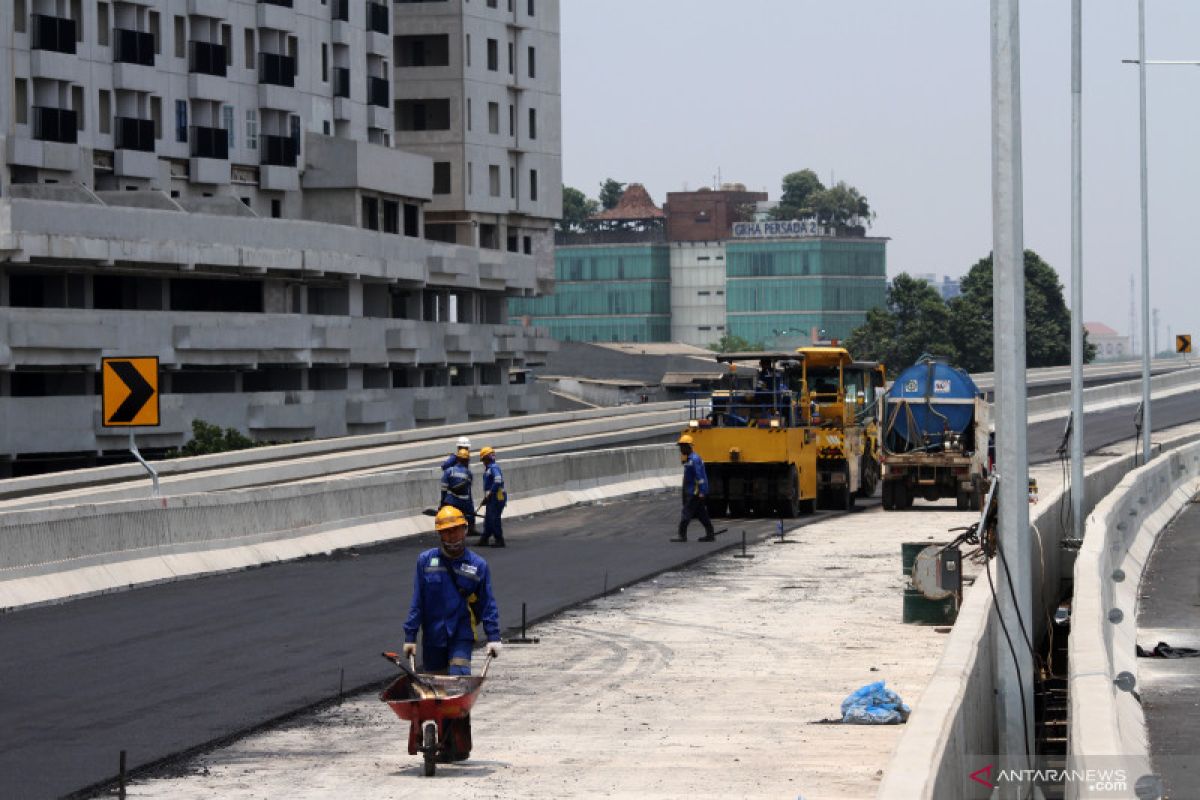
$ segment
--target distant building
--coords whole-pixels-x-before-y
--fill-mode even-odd
[[[1084,328],[1087,334],[1089,343],[1095,345],[1097,350],[1096,360],[1115,360],[1129,358],[1132,354],[1129,336],[1123,336],[1106,324],[1098,322],[1084,322]]]
[[[944,275],[939,283],[936,273],[909,273],[912,278],[924,281],[937,290],[944,301],[948,301],[962,294],[961,285],[961,278],[953,278]]]
[[[678,342],[705,347],[730,334],[757,343],[789,341],[806,344],[815,338],[842,339],[865,321],[868,310],[886,302],[886,239],[820,229],[813,220],[773,221],[760,219],[756,211],[767,204],[765,192],[747,192],[742,184],[727,184],[720,189],[669,193],[665,210],[658,209],[640,184],[631,184],[617,207],[596,215],[597,231],[556,236],[556,295],[510,300],[510,313],[550,330],[552,337],[564,341],[601,342],[611,341]]]

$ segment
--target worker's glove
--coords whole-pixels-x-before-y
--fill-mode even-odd
[[[487,643],[486,649],[487,655],[494,657],[498,657],[503,644],[499,641],[492,641]]]
[[[415,643],[405,643],[403,646],[403,653],[405,657],[415,657],[417,647]]]

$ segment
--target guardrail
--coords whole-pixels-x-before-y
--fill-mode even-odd
[[[1088,520],[1084,542],[1075,563],[1071,634],[1068,645],[1069,675],[1068,751],[1073,769],[1124,769],[1131,784],[1152,774],[1142,703],[1134,696],[1138,667],[1136,655],[1137,606],[1143,572],[1158,534],[1200,489],[1200,442],[1165,455],[1126,475],[1117,488],[1099,503]],[[1067,784],[1067,798],[1086,796],[1086,785],[1072,781]]]
[[[1135,380],[1084,389],[1083,396],[1085,408],[1112,407],[1138,404],[1142,398],[1141,380]],[[1160,397],[1200,385],[1200,368],[1191,368],[1151,377],[1151,391],[1153,396]],[[1071,395],[1069,391],[1027,398],[1027,413],[1030,418],[1039,417],[1045,419],[1068,415],[1071,404]]]
[[[232,491],[9,512],[0,519],[0,610],[194,575],[223,571],[383,541],[430,530],[430,521],[419,513],[438,504],[440,469],[427,468],[394,474],[362,476]],[[511,487],[510,516],[562,507],[596,497],[599,488],[612,495],[666,488],[679,480],[678,455],[671,446],[657,445],[505,460],[506,484]]]
[[[983,576],[968,592],[939,661],[898,742],[885,773],[877,797],[898,800],[921,798],[953,799],[970,796],[978,784],[971,781],[970,774],[988,763],[972,757],[998,753],[994,669],[998,647],[1006,647],[998,629],[993,599]],[[1044,629],[1047,611],[1056,607],[1062,591],[1062,580],[1072,567],[1072,557],[1063,557],[1062,541],[1068,534],[1060,526],[1070,499],[1060,490],[1046,494],[1031,517],[1034,543],[1028,568],[1033,589],[1032,639],[1038,642]],[[1085,476],[1088,515],[1119,483],[1133,466],[1128,456],[1112,458],[1090,469]],[[1200,437],[1193,433],[1155,444],[1156,454],[1184,446]]]

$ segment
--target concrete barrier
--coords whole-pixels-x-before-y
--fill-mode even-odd
[[[1007,648],[999,628],[986,576],[982,575],[965,594],[964,602],[937,667],[907,723],[887,767],[877,796],[889,800],[911,800],[917,798],[953,799],[971,795],[979,785],[971,782],[970,773],[987,764],[975,757],[998,753],[994,671],[997,648]],[[1072,574],[1076,562],[1072,554],[1063,550],[1062,543],[1069,533],[1061,527],[1070,498],[1059,489],[1043,497],[1036,509],[1031,509],[1034,544],[1028,569],[1032,578],[1034,609],[1031,634],[1037,642],[1044,631],[1047,612],[1052,613],[1063,592],[1063,578]],[[1085,476],[1088,513],[1119,484],[1133,466],[1129,456],[1113,458],[1091,468]],[[1198,437],[1191,434],[1155,443],[1156,454],[1188,445]]]
[[[1130,685],[1119,689],[1116,680],[1123,672],[1137,679],[1136,636],[1138,599],[1142,575],[1158,535],[1200,489],[1200,442],[1170,453],[1126,475],[1117,488],[1098,504],[1088,519],[1085,538],[1075,564],[1071,635],[1069,641],[1069,683],[1068,750],[1074,769],[1125,769],[1131,784],[1152,772],[1143,710]],[[1073,782],[1066,785],[1068,798],[1089,797],[1085,783]]]
[[[429,530],[429,520],[419,512],[437,504],[440,471],[434,467],[400,473],[340,478],[224,492],[152,498],[9,512],[0,521],[0,609],[9,609],[205,573],[222,571],[378,542]],[[507,515],[522,515],[602,498],[644,491],[657,491],[679,484],[678,455],[671,446],[653,446],[591,451],[504,461],[506,481],[514,490]]]
[[[1142,385],[1140,379],[1083,389],[1084,406],[1090,411],[1137,404],[1142,400]],[[1191,368],[1151,377],[1151,394],[1156,398],[1166,397],[1186,391],[1194,391],[1200,384],[1200,368]],[[1031,397],[1027,399],[1027,412],[1030,423],[1067,416],[1071,407],[1070,391]]]

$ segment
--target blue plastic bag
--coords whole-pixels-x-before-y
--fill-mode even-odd
[[[883,680],[863,686],[852,693],[841,703],[842,722],[852,724],[898,724],[906,721],[911,711],[896,693],[886,688]]]

